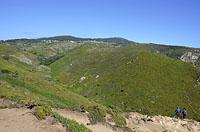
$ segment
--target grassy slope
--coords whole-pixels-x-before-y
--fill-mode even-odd
[[[173,114],[176,105],[180,105],[181,107],[185,107],[189,109],[191,118],[199,118],[200,109],[199,99],[200,101],[200,88],[194,87],[198,74],[198,72],[190,65],[177,60],[172,59],[163,55],[150,53],[144,46],[133,46],[122,48],[112,48],[102,45],[94,45],[86,44],[74,49],[64,57],[49,66],[52,68],[52,75],[59,81],[66,85],[66,88],[82,95],[112,108],[116,106],[123,111],[139,111],[144,113],[155,114],[169,115]],[[80,77],[87,77],[84,81],[80,82]]]
[[[32,66],[19,62],[19,60],[13,57],[10,57],[8,61],[2,58],[4,57],[0,57],[0,95],[1,97],[5,97],[21,102],[26,103],[47,104],[52,106],[53,107],[66,107],[74,109],[79,109],[81,105],[90,105],[91,103],[90,101],[83,97],[70,91],[65,89],[61,86],[53,81],[50,76],[48,71],[38,71],[35,65]],[[9,53],[9,55],[26,54],[28,54],[26,52],[22,52],[22,51],[4,46],[0,46],[0,54],[1,56],[6,54]],[[9,73],[2,73],[2,71],[6,71],[5,70],[9,71]],[[17,77],[15,77],[15,73],[17,73]]]
[[[95,121],[100,121],[100,119],[104,118],[105,114],[101,114],[100,112],[107,112],[108,110],[106,107],[89,100],[82,96],[63,88],[63,86],[57,83],[51,78],[50,71],[48,68],[41,69],[36,60],[33,60],[33,65],[28,65],[20,61],[17,57],[24,56],[31,58],[36,58],[37,56],[27,52],[22,51],[12,47],[0,45],[0,98],[6,98],[28,105],[32,104],[51,107],[60,108],[68,108],[72,110],[85,110],[89,111],[90,115],[94,115],[95,119],[90,118]],[[91,131],[87,129],[82,125],[80,125],[74,121],[63,118],[58,115],[54,118],[59,118],[58,120],[64,124],[71,131]]]

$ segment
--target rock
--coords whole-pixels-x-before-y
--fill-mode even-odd
[[[99,78],[99,75],[96,75],[96,79]]]
[[[27,57],[24,55],[17,56],[13,55],[11,55],[9,56],[17,59],[19,60],[19,61],[28,65],[32,65],[32,60]]]
[[[22,56],[18,57],[19,61],[20,61],[26,64],[31,65],[32,65],[32,60],[31,60],[25,56],[24,55],[20,55]]]
[[[84,77],[81,77],[79,82],[81,82],[85,80],[87,78],[83,76]]]
[[[131,112],[123,116],[126,118],[127,123],[127,127],[131,128],[133,131],[137,131],[146,132],[146,131],[153,132],[155,131],[156,132],[164,131],[169,132],[188,132],[193,131],[191,132],[196,132],[200,130],[200,123],[196,121],[192,120],[187,120],[189,119],[182,120],[165,116],[152,116],[152,117],[147,115],[143,115],[135,112]]]
[[[200,53],[198,52],[187,52],[183,54],[180,58],[181,60],[188,63],[192,63],[194,66],[200,56]]]
[[[50,71],[51,69],[47,66],[43,65],[40,65],[37,67],[37,71]]]

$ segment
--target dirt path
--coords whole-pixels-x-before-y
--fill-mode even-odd
[[[0,109],[0,131],[3,132],[66,132],[66,128],[65,128],[60,124],[54,122],[53,118],[49,117],[45,120],[40,121],[33,115],[29,109],[21,108],[14,108],[10,109]]]
[[[121,130],[115,130],[109,125],[105,123],[105,124],[100,123],[92,125],[87,125],[90,124],[90,121],[87,114],[85,113],[78,112],[74,111],[70,111],[66,109],[56,109],[53,111],[55,111],[64,117],[67,117],[65,118],[76,120],[78,122],[83,124],[88,128],[94,132],[117,132],[115,131],[119,132]]]
[[[53,117],[49,117],[45,120],[39,120],[32,114],[32,110],[21,107],[15,108],[11,108],[9,109],[4,107],[11,106],[17,106],[14,102],[7,100],[3,99],[0,99],[0,107],[4,109],[0,109],[0,132],[66,132],[66,128],[64,128],[61,124],[56,122]],[[122,113],[122,116],[126,117],[127,127],[137,132],[157,132],[164,131],[191,132],[200,132],[200,122],[195,121],[186,119],[182,120],[164,116],[149,116],[134,112],[131,112],[127,113]],[[90,124],[90,121],[88,117],[87,113],[77,112],[78,111],[73,111],[66,109],[53,109],[53,111],[57,112],[57,113],[66,118],[75,120],[76,122],[84,124],[85,126],[94,132],[123,132],[124,130],[114,127],[111,124],[114,122],[109,122],[107,117],[106,123]]]
[[[40,121],[33,115],[31,110],[26,108],[18,107],[20,108],[4,109],[0,109],[0,131],[3,132],[51,132],[66,132],[66,128],[64,128],[61,124],[55,123],[53,118],[49,117],[45,120]],[[65,109],[55,109],[54,111],[58,112],[61,115],[69,119],[73,119],[79,123],[83,124],[94,132],[112,132],[116,131],[110,125],[106,124],[99,123],[94,125],[87,125],[91,123],[86,113],[76,112],[77,111],[72,111]],[[4,106],[8,107],[12,106],[16,106],[16,103],[6,99],[1,99],[0,97],[0,107],[4,107]]]

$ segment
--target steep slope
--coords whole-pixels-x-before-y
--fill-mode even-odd
[[[54,108],[67,108],[71,110],[75,110],[83,112],[88,112],[91,123],[103,122],[105,120],[104,117],[107,112],[109,112],[116,116],[119,116],[117,112],[113,112],[105,106],[97,103],[69,90],[64,88],[63,85],[55,81],[51,76],[51,70],[48,66],[40,65],[40,61],[37,59],[37,55],[14,47],[10,45],[0,45],[0,98],[6,99],[6,98],[17,102],[28,108],[41,107],[45,109],[46,106]],[[57,114],[53,115],[60,120],[63,124],[67,124],[65,120]],[[76,127],[72,121],[73,129],[77,128]],[[3,107],[0,106],[0,108],[5,108]],[[38,111],[43,111],[42,109]]]
[[[171,116],[174,111],[174,107],[177,105],[188,108],[190,112],[190,118],[199,119],[200,107],[199,101],[200,99],[200,87],[198,86],[196,81],[199,75],[198,71],[189,64],[170,58],[166,56],[150,52],[150,48],[138,45],[120,48],[115,48],[105,45],[85,44],[70,51],[67,55],[50,65],[52,71],[52,75],[60,82],[64,84],[66,88],[71,90],[99,103],[101,103],[115,110],[130,111],[136,111],[151,114],[159,114]]]
[[[0,46],[0,97],[8,98],[26,104],[45,105],[45,104],[49,105],[53,107],[62,107],[76,109],[80,109],[82,105],[87,106],[91,104],[96,104],[91,102],[87,99],[66,89],[64,89],[61,85],[56,83],[52,78],[50,74],[50,69],[46,66],[38,64],[37,57],[33,54],[16,49],[12,47],[6,46]],[[32,62],[27,64],[23,59],[26,58],[25,60]]]

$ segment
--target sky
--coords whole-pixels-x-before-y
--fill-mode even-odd
[[[36,38],[53,36],[64,35],[71,35],[79,37],[88,37],[92,38],[101,37],[123,37],[130,40],[138,42],[154,43],[176,45],[180,45],[194,47],[200,47],[200,0],[0,0],[0,40],[19,38]]]

